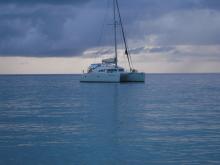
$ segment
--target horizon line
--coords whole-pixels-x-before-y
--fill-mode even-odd
[[[1,72],[0,76],[25,76],[34,75],[39,76],[43,75],[41,76],[48,75],[80,75],[84,73],[8,73],[10,74],[6,73],[4,73],[2,74]],[[220,74],[220,72],[163,72],[165,73],[161,72],[162,73],[157,72],[153,73],[154,72],[150,73],[145,73],[146,75],[149,74]]]

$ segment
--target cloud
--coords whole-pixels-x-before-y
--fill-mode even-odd
[[[35,6],[30,9],[28,6],[23,6],[18,8],[17,6],[10,6],[4,7],[5,13],[0,14],[1,19],[0,26],[0,33],[1,37],[0,42],[0,52],[1,56],[35,56],[39,57],[50,56],[69,56],[78,55],[89,46],[90,47],[94,45],[95,34],[98,33],[96,29],[100,24],[101,20],[98,18],[94,20],[93,16],[99,14],[100,10],[90,10],[90,12],[87,12],[88,8],[86,7],[82,9],[74,6],[66,6],[68,5],[60,6],[41,5],[39,6]],[[92,28],[88,28],[90,25]]]
[[[197,63],[198,62],[220,62],[220,56],[219,51],[220,53],[220,47],[217,45],[212,46],[208,45],[202,45],[204,46],[198,45],[192,45],[194,46],[188,45],[180,45],[182,46],[170,47],[150,48],[138,48],[134,51],[138,50],[137,54],[135,54],[139,59],[140,60],[136,62],[158,62],[177,63],[184,62],[188,61]]]
[[[0,56],[16,56],[47,57],[80,56],[97,49],[99,46],[109,48],[113,42],[111,26],[107,25],[111,22],[111,1],[106,5],[106,1],[86,0],[65,0],[61,1],[55,0],[0,0]],[[203,45],[220,45],[219,33],[220,25],[220,4],[219,0],[171,0],[167,1],[159,0],[141,0],[137,1],[127,0],[119,1],[123,17],[123,21],[125,25],[129,44],[131,48],[131,52],[135,54],[146,52],[152,54],[158,53],[165,54],[174,52],[179,46],[184,45],[196,46]],[[108,49],[103,51],[99,51],[98,54],[105,53],[112,53]],[[101,42],[98,42],[101,32],[103,35]],[[93,53],[94,57],[97,52]]]
[[[133,54],[138,54],[143,53],[141,54],[146,53],[161,53],[175,51],[175,47],[163,46],[164,47],[160,46],[162,47],[152,47],[150,48],[146,47],[148,48],[144,47],[140,47],[133,49],[132,49],[129,51]]]
[[[73,5],[86,3],[90,0],[61,0],[63,1],[59,0],[18,0],[20,1],[16,0],[0,0],[0,4],[9,4],[24,5],[29,5],[44,4],[58,5],[69,4],[75,4]]]
[[[214,45],[220,44],[220,40],[218,36],[220,36],[220,31],[218,30],[220,27],[220,12],[207,10],[194,10],[192,11],[186,11],[170,13],[156,20],[152,20],[149,22],[145,22],[145,28],[154,29],[151,34],[157,35],[157,38],[155,42],[158,44],[175,45],[209,45],[216,44]]]

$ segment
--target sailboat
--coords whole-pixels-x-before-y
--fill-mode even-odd
[[[127,43],[124,29],[122,21],[121,14],[119,8],[118,0],[113,0],[113,4],[114,12],[113,11],[114,19],[113,25],[114,27],[114,54],[115,54],[113,58],[103,59],[101,63],[91,64],[88,68],[88,69],[87,73],[83,73],[80,79],[80,82],[110,82],[114,83],[127,82],[145,82],[145,73],[138,72],[138,71],[133,68],[130,54]],[[122,33],[123,43],[125,51],[125,55],[126,55],[129,66],[129,71],[127,71],[122,67],[118,65],[118,53],[117,34],[117,26],[119,26],[121,30]]]

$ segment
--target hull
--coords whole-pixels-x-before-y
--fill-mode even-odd
[[[121,73],[120,82],[145,82],[145,74],[143,73],[132,72],[130,73]]]
[[[101,73],[86,73],[88,74],[83,74],[81,77],[80,82],[101,82],[112,83],[116,83],[120,82],[120,74],[118,73],[107,73],[109,74]]]
[[[143,73],[137,73],[133,72],[135,73],[91,73],[83,74],[81,77],[80,82],[100,82],[111,83],[128,82],[145,82],[145,74]]]

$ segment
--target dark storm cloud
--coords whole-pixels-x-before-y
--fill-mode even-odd
[[[44,4],[60,5],[63,4],[80,4],[88,2],[90,0],[0,0],[0,4],[12,4],[25,5],[29,5]]]
[[[81,55],[86,50],[100,46],[110,46],[112,43],[111,26],[107,25],[111,20],[111,0],[108,3],[108,12],[106,17],[106,0],[101,1],[95,0],[0,0],[0,56],[33,56],[37,57],[54,56],[70,56]],[[195,45],[220,44],[220,33],[218,29],[220,29],[220,0],[171,0],[167,1],[161,0],[140,0],[136,1],[130,0],[119,0],[124,23],[129,41],[136,40],[142,41],[146,44],[151,44],[153,35],[154,38],[153,43],[158,45],[150,50],[151,54],[154,51],[158,52],[171,51],[166,49],[172,48],[176,45],[186,44]],[[102,39],[101,44],[98,42],[103,25],[103,19],[107,17],[104,27],[104,35],[108,40]]]
[[[220,8],[220,1],[218,0],[201,0],[200,6],[204,8],[207,8],[219,10]]]
[[[20,7],[12,5],[0,7],[5,10],[0,10],[0,33],[1,37],[0,42],[0,54],[3,56],[36,56],[40,57],[47,56],[63,56],[78,55],[89,46],[94,46],[92,38],[96,37],[94,31],[90,30],[89,25],[94,28],[100,24],[96,21],[102,21],[98,19],[92,21],[93,17],[89,15],[97,15],[98,11],[90,11],[90,13],[85,12],[86,9],[81,9],[75,6],[71,6],[65,5],[61,6],[41,5],[36,5],[30,8],[29,6],[24,6]],[[84,18],[85,21],[80,20]]]

